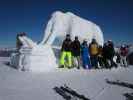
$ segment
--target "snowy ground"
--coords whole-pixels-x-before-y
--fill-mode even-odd
[[[64,100],[60,95],[56,93],[53,89],[55,86],[60,86],[66,84],[75,90],[79,93],[84,95],[92,100],[126,100],[126,97],[123,95],[126,93],[133,93],[133,88],[126,85],[118,84],[108,84],[105,79],[119,83],[121,82],[133,84],[133,77],[132,79],[133,73],[133,65],[128,68],[122,68],[120,67],[116,69],[108,70],[60,70],[51,72],[43,73],[22,72],[17,71],[16,69],[12,68],[5,63],[9,61],[9,58],[0,58],[0,100]],[[132,99],[129,100],[133,100],[133,97]]]

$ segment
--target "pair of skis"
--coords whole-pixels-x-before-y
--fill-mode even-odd
[[[65,100],[91,100],[89,99],[83,95],[82,95],[78,93],[77,92],[66,85],[59,87],[55,87],[53,88],[56,92],[57,93],[62,96]]]

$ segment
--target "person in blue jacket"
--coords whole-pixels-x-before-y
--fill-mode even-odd
[[[89,49],[87,43],[87,41],[85,39],[81,45],[81,52],[82,60],[83,68],[86,69],[91,69],[91,67],[89,55]]]

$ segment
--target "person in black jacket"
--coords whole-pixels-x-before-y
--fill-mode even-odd
[[[100,68],[103,68],[104,67],[103,56],[103,48],[100,44],[99,46],[98,50],[99,48],[98,53],[98,61]]]
[[[105,66],[106,67],[110,68],[114,66],[117,67],[117,65],[113,60],[115,53],[114,45],[112,41],[110,40],[104,45],[103,50],[103,54],[104,58]]]
[[[79,41],[77,36],[75,36],[75,39],[72,43],[72,53],[73,61],[73,65],[79,69],[80,69],[80,41]]]
[[[109,59],[108,55],[108,51],[109,47],[108,49],[108,43],[106,41],[103,46],[103,58],[104,66],[102,67],[109,68],[108,57]]]
[[[108,48],[109,52],[108,50],[109,59],[111,64],[110,63],[110,67],[114,67],[112,66],[117,67],[117,64],[115,63],[113,59],[115,55],[115,51],[113,42],[111,41],[113,40],[109,40],[108,43]]]
[[[60,63],[60,68],[62,68],[66,67],[71,68],[72,66],[72,43],[69,33],[68,35],[67,33],[66,38],[63,42],[61,50],[61,54]],[[67,61],[66,62],[66,60],[67,60]]]

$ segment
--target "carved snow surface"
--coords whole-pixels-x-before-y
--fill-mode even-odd
[[[103,34],[99,26],[90,21],[84,19],[77,16],[70,12],[64,13],[59,11],[52,13],[52,16],[48,22],[48,23],[44,32],[44,37],[42,42],[40,43],[43,44],[51,44],[49,45],[53,44],[57,46],[60,46],[66,34],[71,34],[72,39],[74,39],[75,36],[79,36],[79,38],[81,41],[85,39],[89,41],[87,42],[90,43],[93,37],[94,38],[97,40],[98,44],[103,45],[104,40],[103,38]]]

